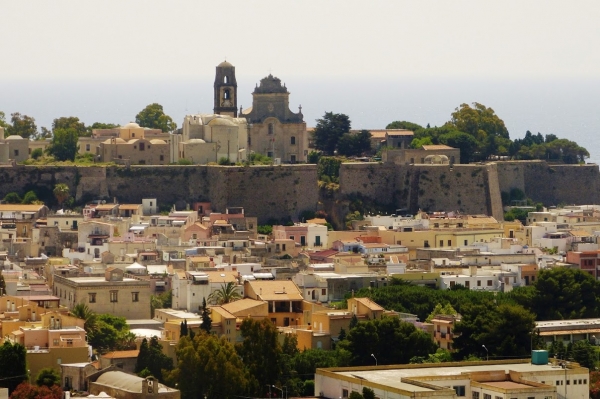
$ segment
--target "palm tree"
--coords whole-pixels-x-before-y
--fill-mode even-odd
[[[68,198],[69,198],[70,193],[69,188],[66,184],[62,183],[58,183],[54,188],[53,193],[60,205]]]
[[[209,295],[208,300],[212,303],[220,305],[232,302],[242,298],[241,294],[237,290],[237,285],[233,282],[228,282],[227,284],[223,284],[220,289],[214,291]]]
[[[85,330],[88,335],[92,333],[96,330],[97,325],[96,324],[96,315],[86,304],[82,303],[78,303],[72,308],[71,314],[77,318],[85,320],[84,327]]]

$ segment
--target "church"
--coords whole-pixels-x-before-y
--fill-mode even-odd
[[[235,67],[225,60],[216,67],[214,86],[214,103],[213,114],[187,115],[181,129],[181,141],[179,145],[179,158],[184,158],[196,163],[218,162],[222,157],[236,163],[249,159],[251,153],[256,153],[273,158],[275,163],[291,163],[306,162],[308,153],[308,135],[300,105],[297,113],[292,112],[289,107],[289,92],[280,79],[269,74],[257,84],[252,95],[253,99],[251,107],[246,109],[238,108],[237,80],[235,74]]]

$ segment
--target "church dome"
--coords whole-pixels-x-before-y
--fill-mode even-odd
[[[232,67],[234,66],[230,63],[226,61],[221,62],[218,66],[219,67]]]
[[[149,143],[154,144],[167,144],[166,141],[159,139],[153,139],[149,141],[151,142]]]
[[[212,119],[208,124],[210,126],[235,126],[235,124],[231,121],[227,119],[223,118],[214,118],[216,119]]]
[[[116,138],[112,139],[108,139],[103,142],[105,144],[121,144],[126,143],[126,141],[120,138]]]
[[[140,128],[139,124],[138,124],[134,122],[131,122],[122,127],[122,128],[129,129],[133,129]]]
[[[206,143],[206,141],[202,139],[191,139],[187,142],[190,143],[197,143],[199,144]]]

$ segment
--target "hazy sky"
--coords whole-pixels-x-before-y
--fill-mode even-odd
[[[1,1],[0,5],[0,39],[3,57],[0,68],[3,78],[99,78],[186,77],[213,76],[215,64],[227,57],[242,74],[299,76],[459,77],[486,77],[498,79],[509,77],[600,77],[600,1],[480,1],[426,1],[421,0],[359,1],[284,1],[115,0],[55,1],[40,0],[24,1]]]
[[[159,102],[179,126],[185,113],[212,113],[214,67],[225,58],[236,66],[239,105],[251,106],[251,91],[261,78],[271,73],[284,81],[291,92],[290,107],[294,111],[301,103],[308,127],[327,110],[349,114],[353,128],[384,128],[390,121],[403,120],[439,126],[449,119],[453,109],[463,103],[480,102],[493,108],[506,123],[512,138],[524,136],[526,130],[569,138],[590,149],[592,161],[600,161],[600,1],[464,0],[261,1],[135,0],[30,0],[0,1],[0,110],[8,115],[16,111],[35,117],[39,127],[50,127],[53,119],[62,116],[77,116],[88,125],[96,121],[126,124],[149,103]]]

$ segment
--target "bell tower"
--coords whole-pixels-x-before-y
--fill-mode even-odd
[[[214,113],[217,114],[228,115],[233,117],[237,117],[238,108],[237,107],[237,84],[235,76],[235,67],[225,60],[216,67],[216,73],[214,85]]]

